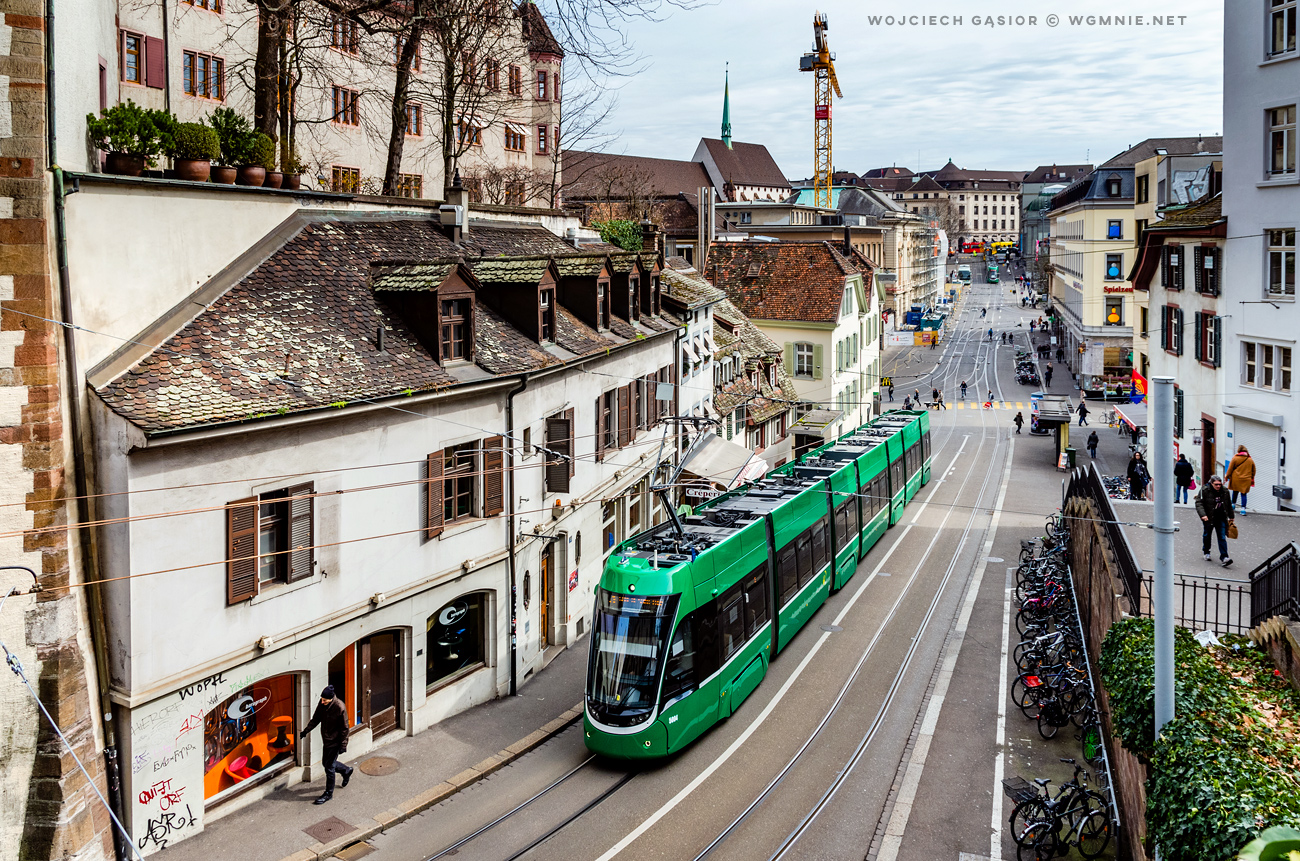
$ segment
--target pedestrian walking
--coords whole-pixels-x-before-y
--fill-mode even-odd
[[[1085,402],[1081,401],[1077,409],[1078,417],[1078,426],[1083,426],[1087,424],[1087,416],[1089,413]]]
[[[1227,539],[1229,527],[1235,527],[1233,506],[1227,489],[1218,475],[1213,475],[1196,497],[1196,510],[1203,522],[1203,555],[1205,560],[1211,561],[1211,532],[1216,535],[1221,564],[1225,567],[1230,566],[1233,561],[1228,554]]]
[[[1021,434],[1021,430],[1024,422],[1024,418],[1022,412],[1018,412],[1014,418],[1013,421],[1016,426],[1015,434]]]
[[[1145,490],[1150,477],[1146,464],[1140,451],[1136,451],[1130,460],[1127,471],[1127,476],[1130,483],[1130,499],[1141,500],[1145,498]]]
[[[1188,502],[1188,497],[1191,485],[1194,479],[1194,468],[1184,454],[1179,454],[1174,467],[1175,487],[1175,502],[1179,502],[1181,496],[1181,502],[1185,504]]]
[[[1245,445],[1239,445],[1237,452],[1231,460],[1225,476],[1226,484],[1232,495],[1232,502],[1235,507],[1240,493],[1240,509],[1242,516],[1246,515],[1248,493],[1254,485],[1256,466]]]
[[[905,399],[903,403],[903,409],[910,411],[912,407],[910,397],[906,396],[905,395]]]
[[[1046,366],[1044,374],[1045,387],[1050,387],[1053,373],[1053,367],[1049,362]]]
[[[921,403],[921,397],[918,389],[914,389],[913,398],[913,403],[919,407]]]
[[[935,387],[932,387],[932,403],[938,403],[941,399],[939,390]]]
[[[937,392],[937,403],[940,409],[946,410],[946,404],[944,400],[942,392]]]
[[[1031,320],[1030,324],[1030,328],[1031,334],[1035,332],[1035,321]]]
[[[990,342],[993,340],[993,329],[989,327],[988,334],[988,338]]]
[[[323,794],[315,800],[314,804],[323,804],[331,800],[334,792],[336,771],[342,774],[342,787],[346,787],[355,769],[337,761],[340,754],[346,752],[349,726],[344,703],[337,698],[333,685],[328,685],[322,690],[318,704],[310,721],[299,735],[304,739],[316,726],[320,725],[323,746],[322,763],[326,778],[326,785]]]
[[[888,387],[888,396],[890,402],[894,402],[894,388],[892,382]]]
[[[1086,446],[1091,459],[1095,459],[1099,440],[1098,436],[1095,430],[1090,433],[1090,434],[1086,442]]]
[[[964,402],[967,392],[967,382],[963,381],[960,386],[962,399]]]
[[[990,388],[987,395],[986,401],[991,404],[993,400],[993,392]]]

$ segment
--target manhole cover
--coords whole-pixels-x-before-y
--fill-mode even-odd
[[[376,848],[367,843],[362,842],[343,849],[337,852],[333,857],[342,861],[355,861],[375,851]]]
[[[822,625],[821,628],[824,631],[832,633],[840,632],[844,629],[840,626],[836,625]]]
[[[393,758],[378,756],[363,760],[358,767],[364,774],[371,776],[383,776],[395,773],[400,767],[399,761]]]
[[[321,843],[328,843],[354,830],[353,826],[336,817],[331,817],[322,821],[303,829],[303,831],[311,836]]]

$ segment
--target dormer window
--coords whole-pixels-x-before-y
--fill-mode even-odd
[[[610,320],[610,307],[609,286],[607,281],[599,281],[597,288],[597,329],[608,329]]]
[[[555,340],[555,302],[553,288],[540,291],[539,308],[540,319],[539,324],[539,340],[543,342],[551,342]]]
[[[639,278],[635,276],[629,276],[629,283],[628,306],[631,320],[639,320],[640,316],[640,307],[638,301]]]
[[[654,315],[660,315],[660,297],[661,297],[659,276],[656,275],[652,277],[652,291],[651,295],[652,301],[652,308],[651,313]]]
[[[446,299],[441,302],[441,345],[443,362],[454,361],[468,361],[472,354],[470,341],[471,333],[470,318],[471,302],[469,298]]]

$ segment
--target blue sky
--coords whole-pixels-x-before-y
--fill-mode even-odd
[[[844,96],[833,105],[835,168],[858,171],[889,164],[937,168],[950,158],[965,168],[1026,170],[1049,163],[1099,163],[1146,137],[1212,135],[1222,133],[1222,1],[1216,0],[1072,2],[824,0],[716,0],[711,4],[687,10],[665,8],[660,22],[636,21],[627,32],[634,49],[646,58],[645,70],[624,82],[609,126],[618,135],[607,151],[688,159],[701,136],[719,136],[724,64],[730,60],[732,121],[734,139],[766,144],[789,178],[809,176],[812,156],[812,74],[798,72],[798,57],[811,49],[813,11],[828,14],[828,34]],[[871,16],[962,16],[962,24],[888,26]],[[1142,24],[1071,23],[1070,16],[1116,14],[1145,17]],[[984,18],[1037,15],[1037,25],[985,25]],[[1172,26],[1152,26],[1152,17],[1172,13],[1186,18]]]

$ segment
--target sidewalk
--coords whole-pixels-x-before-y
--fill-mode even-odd
[[[315,780],[275,792],[208,825],[202,833],[165,849],[159,857],[172,861],[304,861],[330,857],[337,851],[422,811],[525,754],[580,718],[588,642],[585,637],[555,658],[548,667],[521,686],[519,696],[498,699],[455,715],[416,735],[399,739],[357,759],[344,756],[346,763],[357,767],[347,789],[337,788],[332,802],[318,806],[311,802],[322,793],[324,778],[318,765]],[[318,749],[318,734],[312,748]]]

